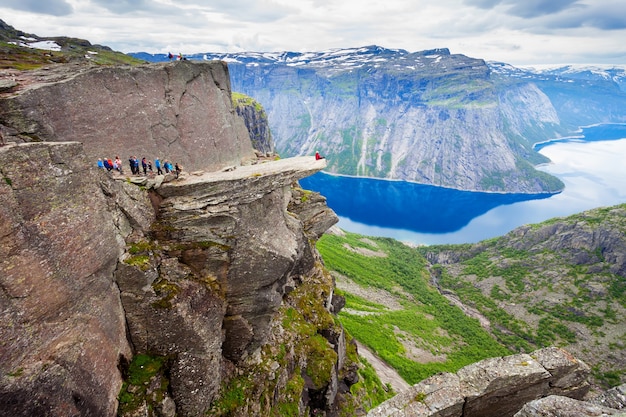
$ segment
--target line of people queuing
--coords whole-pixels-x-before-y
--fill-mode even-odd
[[[140,164],[144,175],[148,175],[149,172],[154,173],[153,168],[152,161],[144,157],[140,160],[134,156],[130,156],[128,161],[132,175],[141,175]],[[164,175],[164,170],[166,174],[171,172],[175,174],[177,179],[183,168],[176,162],[174,166],[167,159],[161,162],[159,158],[154,159],[154,166],[157,175]],[[98,158],[97,163],[98,168],[105,169],[109,172],[116,170],[121,174],[123,174],[122,162],[119,156],[116,156],[114,160],[107,158]]]

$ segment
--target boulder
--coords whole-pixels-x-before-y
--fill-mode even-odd
[[[547,397],[532,401],[527,404],[518,412],[513,416],[518,417],[590,417],[619,415],[623,416],[624,414],[618,410],[613,409],[563,396],[552,395]]]
[[[461,395],[460,381],[458,375],[447,373],[440,373],[416,384],[383,403],[369,412],[367,417],[400,417],[409,416],[413,417],[424,416],[451,417],[462,417],[465,398]]]
[[[568,352],[562,349],[553,347],[539,350],[529,354],[520,354],[496,358],[491,358],[463,367],[455,374],[442,373],[429,378],[409,388],[370,411],[368,417],[396,416],[435,417],[467,417],[476,416],[485,417],[494,416],[502,417],[513,416],[527,403],[547,395],[558,393],[579,399],[590,389],[586,379],[589,375],[590,368],[583,362],[575,358]],[[615,397],[611,396],[607,402],[613,401]]]

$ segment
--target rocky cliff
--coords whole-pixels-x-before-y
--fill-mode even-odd
[[[239,165],[243,159],[252,159],[254,155],[248,132],[242,119],[237,116],[232,105],[229,73],[225,64],[220,62],[198,63],[181,61],[176,63],[127,67],[97,67],[81,65],[57,65],[34,71],[22,72],[11,75],[17,84],[11,91],[3,94],[0,103],[0,128],[6,141],[23,142],[50,141],[78,141],[83,143],[85,153],[95,164],[96,158],[120,155],[124,161],[130,156],[166,159],[181,163],[186,170],[217,169],[229,165]]]
[[[626,312],[626,299],[624,295],[626,277],[625,205],[601,208],[563,218],[553,219],[540,224],[523,226],[499,238],[463,247],[433,247],[420,249],[433,265],[432,281],[446,294],[459,297],[463,303],[477,310],[488,322],[492,333],[502,342],[516,351],[531,351],[537,347],[555,344],[563,347],[592,366],[597,384],[614,385],[625,382],[626,351],[624,347],[624,327],[621,318]]]
[[[121,357],[132,357],[125,329],[125,318],[114,276],[119,257],[123,252],[106,199],[79,143],[36,144],[0,147],[0,312],[0,416],[114,415],[117,408],[117,396],[123,379],[117,367]]]
[[[19,74],[17,87],[1,100],[3,143],[0,149],[0,252],[1,357],[0,416],[103,416],[124,415],[197,416],[209,412],[215,415],[299,415],[318,412],[333,413],[355,402],[348,388],[358,380],[354,350],[330,312],[338,310],[332,277],[323,269],[313,242],[337,220],[321,196],[298,189],[297,180],[324,168],[325,162],[311,157],[262,162],[254,157],[247,130],[231,105],[225,65],[183,63],[132,68],[76,68],[76,74],[68,77],[68,68],[54,68],[48,73]],[[171,155],[192,168],[205,162],[209,170],[165,176],[128,177],[96,168],[93,158],[114,148],[124,153]],[[132,131],[138,135],[101,141],[94,128],[104,127],[115,119],[115,132]],[[171,121],[170,142],[157,140],[154,133]],[[118,93],[134,105],[116,109]],[[61,141],[84,138],[83,143]],[[80,105],[91,110],[77,113]]]
[[[120,396],[124,416],[158,407],[163,415],[174,408],[179,416],[201,415],[213,406],[215,413],[265,414],[282,402],[306,409],[332,409],[346,364],[344,333],[330,316],[333,282],[320,267],[320,261],[311,243],[337,219],[319,198],[292,200],[291,184],[325,166],[311,157],[236,168],[231,171],[197,175],[157,185],[164,178],[143,182],[151,191],[91,167],[79,143],[35,143],[0,147],[2,214],[2,376],[0,394],[2,415],[114,415],[123,377],[128,379]],[[134,387],[131,358],[143,355],[161,363],[157,389],[159,401],[146,396],[146,387]],[[250,389],[243,404],[215,405],[230,380],[250,374]],[[262,409],[257,400],[271,392],[273,396]],[[272,372],[271,380],[256,378],[258,372]],[[285,395],[295,377],[299,388]],[[308,346],[312,337],[318,345]]]
[[[233,93],[233,103],[238,115],[242,117],[245,123],[251,139],[253,147],[261,154],[273,154],[275,149],[274,142],[269,129],[269,124],[267,115],[260,103],[248,96],[238,93]]]
[[[514,121],[525,126],[537,122],[533,114],[541,113],[541,123],[553,126],[559,121],[544,94],[531,87],[517,90],[529,106],[514,105],[513,89],[507,97],[500,97],[484,61],[450,53],[445,49],[412,53],[370,47],[351,51],[339,51],[321,56],[296,56],[266,61],[256,60],[254,65],[242,59],[230,65],[235,89],[254,97],[266,107],[279,151],[286,155],[306,155],[318,150],[329,157],[328,171],[343,174],[404,180],[469,190],[507,191],[533,193],[558,191],[562,184],[534,170],[528,161],[539,160],[527,142],[516,140],[506,130],[508,122],[502,109],[515,106]],[[547,105],[549,112],[542,112]]]

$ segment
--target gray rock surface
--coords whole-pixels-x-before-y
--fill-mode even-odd
[[[617,415],[623,416],[625,414],[617,410],[562,396],[552,395],[527,403],[520,411],[515,414],[515,417],[601,417]]]
[[[465,417],[478,416],[483,417],[496,416],[501,417],[512,416],[529,402],[548,395],[557,394],[572,396],[578,398],[582,397],[589,387],[586,381],[590,371],[589,367],[562,349],[554,348],[545,348],[529,354],[520,354],[498,358],[490,358],[462,368],[455,374],[441,373],[416,384],[373,409],[366,415],[370,417],[396,416],[435,417]]]
[[[275,150],[274,142],[269,127],[267,115],[261,104],[249,97],[245,96],[235,100],[235,109],[238,115],[243,119],[249,133],[251,142],[254,149],[258,151],[262,154],[273,154]]]
[[[180,62],[130,67],[78,67],[60,66],[30,73],[31,82],[15,94],[0,101],[0,122],[11,135],[9,141],[78,141],[83,143],[85,152],[94,164],[98,157],[119,155],[125,163],[129,156],[167,159],[172,162],[179,162],[188,171],[200,169],[217,169],[229,165],[239,165],[240,160],[254,157],[247,129],[242,119],[236,114],[231,101],[230,80],[227,65],[222,62]]]
[[[74,143],[35,143],[0,147],[0,298],[0,415],[5,416],[109,416],[114,414],[117,407],[116,399],[122,382],[117,366],[121,356],[130,358],[131,352],[126,338],[124,313],[113,277],[119,253],[112,218],[81,144]]]
[[[626,410],[626,383],[608,390],[599,396],[589,401],[595,404],[611,408],[622,410]]]
[[[224,323],[225,337],[223,354],[230,360],[237,361],[245,357],[244,352],[250,353],[266,339],[270,317],[278,310],[289,275],[303,273],[298,268],[311,269],[313,265],[312,253],[300,222],[286,211],[292,195],[290,189],[292,183],[323,168],[326,161],[317,161],[312,157],[301,157],[239,167],[231,171],[206,173],[199,176],[189,176],[180,181],[163,184],[155,191],[160,197],[158,221],[162,227],[155,233],[160,242],[175,242],[189,245],[190,249],[184,250],[181,256],[197,276],[209,276],[221,286],[228,306]]]

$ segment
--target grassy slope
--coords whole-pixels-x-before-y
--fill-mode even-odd
[[[84,42],[72,43],[72,38],[62,38],[59,41],[63,49],[60,51],[51,51],[22,47],[4,41],[0,41],[0,69],[32,70],[48,65],[56,63],[83,62],[88,62],[100,65],[136,65],[144,62],[128,55],[95,45],[85,44]]]
[[[403,308],[392,310],[382,305],[348,293],[346,309],[339,314],[340,321],[352,335],[396,369],[405,380],[412,384],[438,372],[447,371],[453,372],[466,365],[488,357],[504,355],[510,353],[479,325],[478,320],[466,316],[459,308],[455,307],[429,283],[429,273],[425,259],[414,250],[393,239],[379,238],[368,238],[348,233],[345,237],[326,235],[318,241],[318,248],[328,268],[341,274],[363,287],[373,287],[385,290],[398,300]],[[427,363],[419,363],[411,359],[411,351],[416,349],[444,359]],[[347,247],[387,253],[386,257],[363,255]]]
[[[597,383],[605,387],[626,381],[626,371],[623,360],[626,354],[626,278],[616,273],[613,252],[619,256],[626,231],[626,205],[599,209],[526,227],[522,231],[473,245],[447,245],[412,249],[392,239],[370,238],[348,233],[343,237],[328,235],[318,241],[318,247],[329,269],[348,277],[360,286],[383,289],[400,301],[402,309],[393,309],[381,302],[346,292],[347,306],[339,317],[349,332],[397,370],[407,382],[414,383],[439,371],[452,371],[486,357],[533,350],[540,347],[555,345],[565,347],[592,366]],[[443,290],[456,294],[464,304],[478,310],[490,323],[489,332],[480,327],[478,321],[467,317],[437,291],[431,282],[436,282]],[[419,364],[413,360],[407,346],[416,346],[446,360]],[[444,264],[429,265],[425,257],[434,255],[446,260]],[[368,252],[385,252],[387,257],[367,256]],[[606,247],[608,241],[614,248]]]

